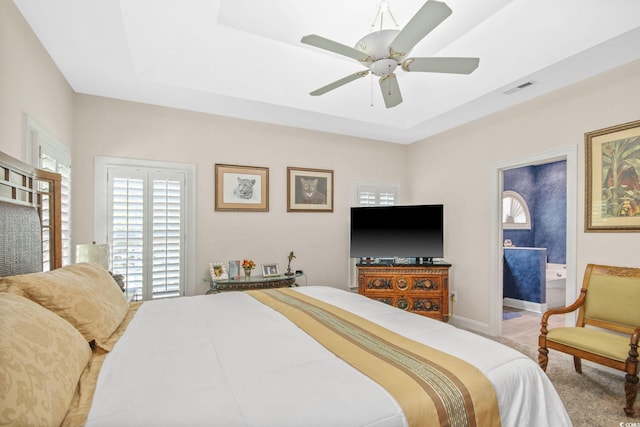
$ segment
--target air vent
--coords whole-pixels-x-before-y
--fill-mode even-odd
[[[528,81],[508,90],[502,93],[509,95],[514,93],[518,91],[534,84],[536,82]]]

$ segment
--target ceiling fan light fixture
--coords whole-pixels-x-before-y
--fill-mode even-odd
[[[374,75],[380,77],[384,77],[389,75],[393,73],[398,65],[396,61],[392,59],[381,59],[374,62],[370,67],[370,72]]]

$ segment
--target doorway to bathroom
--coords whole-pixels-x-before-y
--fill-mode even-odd
[[[492,282],[491,311],[489,330],[492,335],[502,335],[503,316],[518,310],[525,310],[533,312],[546,310],[548,293],[554,305],[563,305],[575,298],[575,261],[577,162],[576,146],[500,163],[495,168],[495,221],[492,232]],[[547,266],[560,268],[565,283],[546,283]]]
[[[566,160],[558,160],[548,163],[529,165],[503,170],[502,222],[503,234],[503,321],[518,317],[522,310],[530,311],[542,314],[546,309],[563,306],[565,301],[566,237]]]

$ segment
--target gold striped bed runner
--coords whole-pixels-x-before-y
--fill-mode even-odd
[[[500,426],[499,408],[492,384],[477,368],[456,357],[404,337],[354,314],[329,304],[287,288],[274,289],[246,291],[254,298],[281,313],[326,348],[385,388],[396,400],[402,409],[409,426]]]

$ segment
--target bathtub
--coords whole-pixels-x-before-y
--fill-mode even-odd
[[[546,308],[553,308],[565,306],[566,284],[566,265],[560,264],[547,263],[546,270]]]

